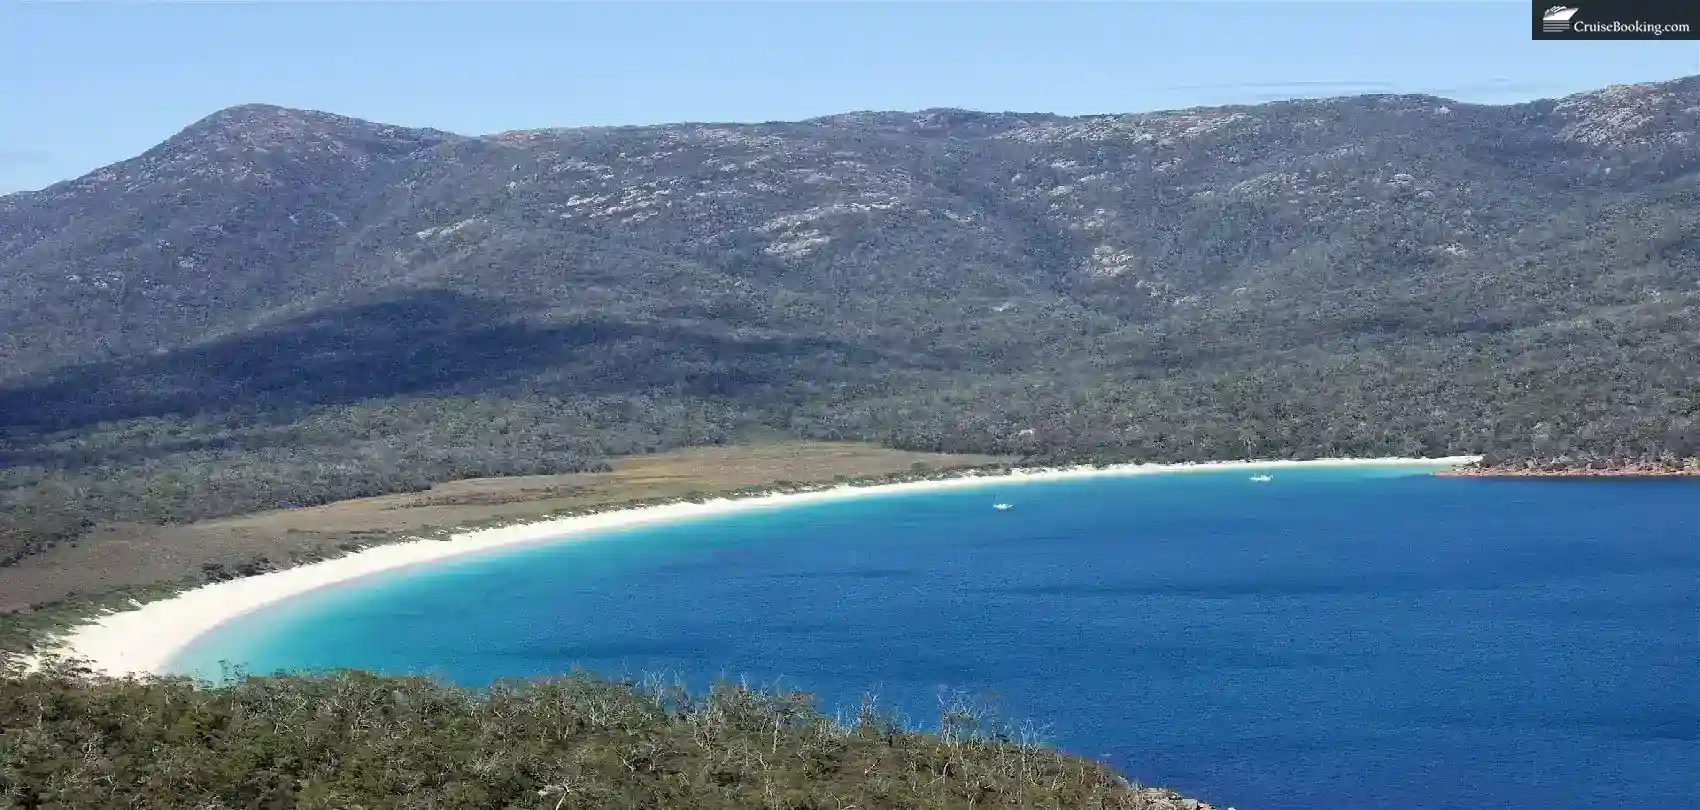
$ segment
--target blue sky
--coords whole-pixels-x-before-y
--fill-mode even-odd
[[[1700,73],[1700,42],[1530,42],[1526,2],[1202,2],[849,4],[581,3],[9,3],[0,5],[0,191],[40,187],[137,154],[210,112],[239,103],[264,102],[473,134],[542,126],[795,119],[850,110],[952,107],[1069,113],[1122,112],[1365,92],[1427,92],[1465,100],[1499,102],[1560,95],[1613,83],[1664,79]]]

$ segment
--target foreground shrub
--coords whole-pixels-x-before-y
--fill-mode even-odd
[[[241,677],[219,686],[172,678],[111,679],[61,663],[27,675],[16,668],[0,677],[0,808],[549,808],[745,808],[865,810],[884,808],[1161,808],[1197,806],[1167,791],[1138,789],[1099,765],[1041,748],[958,706],[942,711],[938,734],[909,732],[870,707],[853,719],[827,718],[802,694],[720,685],[702,696],[663,682],[613,683],[582,675],[469,690],[421,678],[382,677],[358,672],[305,676]]]

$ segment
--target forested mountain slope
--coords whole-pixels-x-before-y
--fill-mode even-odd
[[[389,491],[458,476],[579,469],[612,452],[772,435],[870,439],[905,447],[1065,458],[1152,459],[1485,452],[1504,457],[1656,457],[1700,454],[1700,77],[1508,106],[1481,106],[1422,96],[1371,96],[1083,118],[955,110],[853,113],[801,122],[561,129],[472,137],[253,104],[216,113],[142,155],[44,190],[0,197],[0,417],[13,549],[32,548],[107,517],[177,519]]]

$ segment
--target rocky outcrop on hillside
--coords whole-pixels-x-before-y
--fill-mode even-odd
[[[1700,458],[1643,460],[1633,459],[1611,459],[1583,460],[1562,458],[1546,460],[1531,460],[1511,463],[1467,465],[1434,473],[1444,477],[1518,478],[1700,478]]]

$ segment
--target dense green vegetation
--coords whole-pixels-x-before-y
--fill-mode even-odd
[[[0,564],[5,564],[79,534],[95,521],[177,522],[431,487],[433,483],[471,477],[571,472],[604,469],[606,456],[640,453],[667,447],[722,443],[735,423],[722,411],[696,405],[635,397],[598,400],[461,398],[379,401],[297,414],[249,410],[185,417],[151,417],[80,430],[50,433],[13,446],[1,471]]]
[[[1155,376],[1086,369],[1045,375],[964,375],[933,385],[892,375],[813,394],[671,399],[650,395],[588,397],[527,393],[435,398],[405,396],[310,409],[267,411],[251,406],[219,413],[146,417],[30,436],[7,448],[0,518],[0,565],[78,535],[97,521],[177,522],[407,490],[457,478],[602,469],[605,456],[777,435],[874,441],[907,449],[1010,454],[1040,461],[1174,461],[1239,458],[1486,454],[1491,461],[1529,457],[1589,460],[1677,459],[1700,454],[1700,399],[1693,387],[1700,319],[1676,312],[1659,325],[1639,328],[1602,354],[1540,329],[1492,340],[1364,349],[1348,353],[1294,353],[1283,363]]]
[[[0,672],[0,807],[39,810],[78,808],[492,808],[630,808],[643,810],[737,808],[792,810],[971,808],[1173,810],[1198,806],[1167,791],[1136,788],[1103,767],[1040,748],[1037,739],[963,699],[941,700],[937,734],[908,732],[870,702],[853,718],[830,718],[813,709],[808,696],[722,685],[703,695],[658,681],[628,685],[578,677],[497,686],[487,691],[463,690],[424,679],[379,677],[360,673],[240,679],[214,689],[179,679],[113,680],[62,667],[28,675]]]
[[[1100,461],[1483,453],[1491,459],[1670,460],[1700,454],[1700,140],[1700,78],[1498,108],[1416,96],[1376,96],[1164,113],[1073,118],[944,110],[853,114],[797,123],[564,130],[476,138],[256,105],[219,112],[138,158],[52,188],[0,200],[0,566],[12,565],[109,521],[170,523],[420,488],[459,477],[597,469],[609,455],[774,436],[867,440],[904,448]]]

